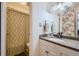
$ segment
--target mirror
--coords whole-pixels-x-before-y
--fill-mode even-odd
[[[64,36],[74,36],[72,37],[76,36],[75,31],[76,31],[75,26],[75,13],[73,9],[69,11],[64,15],[63,14],[62,21],[62,31]]]
[[[62,17],[62,30],[63,34],[61,35],[65,36],[74,37],[79,37],[79,6],[78,6],[79,2],[76,6],[78,7],[73,7],[74,8],[71,7]],[[76,4],[76,3],[75,2],[75,4]]]
[[[51,9],[49,10],[51,13],[56,12],[56,13],[58,17],[58,22],[57,25],[58,23],[58,28],[55,28],[59,30],[57,31],[56,31],[58,35],[58,33],[62,33],[62,36],[75,37],[79,37],[79,2],[57,2],[55,3],[50,4],[51,6],[52,7],[48,9]],[[57,7],[57,8],[56,9],[56,7]],[[57,22],[57,21],[56,20],[56,22]]]

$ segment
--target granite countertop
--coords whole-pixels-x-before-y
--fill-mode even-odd
[[[79,41],[67,39],[63,38],[59,38],[53,37],[52,38],[48,37],[41,37],[39,38],[50,42],[53,43],[66,47],[77,51],[79,52]]]

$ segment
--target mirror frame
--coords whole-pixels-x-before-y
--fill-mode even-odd
[[[78,28],[77,24],[79,23],[77,22],[78,20],[79,11],[77,11],[76,14],[76,23],[75,21],[76,27],[75,25],[76,29],[76,37],[78,37],[78,31],[77,33]]]

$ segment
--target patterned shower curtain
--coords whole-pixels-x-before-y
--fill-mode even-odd
[[[25,32],[26,28],[25,30],[26,25],[25,27],[25,22],[27,18],[26,19],[26,14],[13,10],[7,9],[7,31],[6,38],[7,36],[6,45],[7,50],[6,53],[8,55],[15,55],[21,53],[25,50],[26,40],[25,41],[26,32],[25,34],[26,30]]]

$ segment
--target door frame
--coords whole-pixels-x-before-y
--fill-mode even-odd
[[[1,2],[1,56],[6,56],[6,3],[5,2]]]

